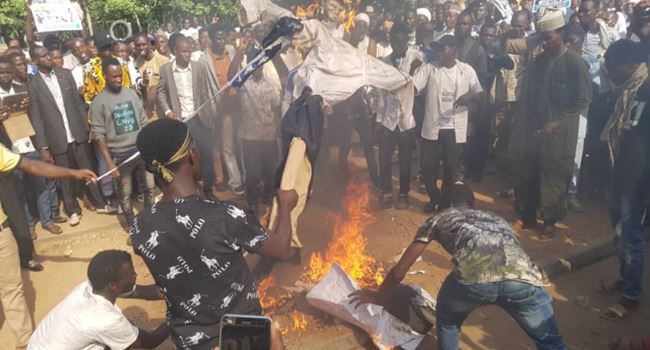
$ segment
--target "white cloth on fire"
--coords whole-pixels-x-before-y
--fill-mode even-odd
[[[424,336],[413,331],[409,326],[393,316],[380,306],[369,304],[356,308],[351,305],[349,295],[359,288],[335,262],[328,272],[311,290],[307,295],[308,302],[313,306],[325,312],[350,323],[362,329],[369,334],[376,346],[380,349],[387,349],[399,346],[405,349],[415,349],[422,340]],[[419,295],[430,304],[435,306],[435,301],[428,293],[418,286],[414,286]]]
[[[310,50],[303,63],[298,70],[293,93],[294,97],[298,97],[306,86],[311,88],[315,94],[321,95],[327,104],[332,105],[345,100],[362,87],[367,85],[392,92],[399,102],[402,113],[411,113],[413,105],[414,91],[410,78],[394,67],[383,62],[355,48],[348,43],[332,36],[318,19],[303,20],[304,29],[293,36],[302,48]],[[268,0],[240,0],[246,14],[247,23],[252,23],[260,21],[270,23],[284,16],[294,16],[291,12],[274,4]]]

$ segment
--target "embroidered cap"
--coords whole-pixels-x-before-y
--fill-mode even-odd
[[[555,10],[547,9],[543,16],[539,20],[537,26],[537,30],[540,32],[547,32],[555,30],[562,28],[566,25],[565,20],[563,13],[559,10]]]

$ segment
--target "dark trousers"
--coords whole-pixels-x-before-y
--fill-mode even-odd
[[[8,174],[0,176],[0,202],[7,217],[14,236],[16,240],[18,247],[21,266],[27,267],[29,261],[33,258],[34,247],[24,207],[23,196],[19,191],[20,185],[16,176],[12,174]]]
[[[246,181],[245,181],[247,201],[250,210],[257,212],[257,206],[261,198],[264,203],[270,204],[273,198],[273,192],[275,184],[275,173],[278,162],[278,144],[274,141],[264,141],[242,140],[243,153],[244,163],[246,171]]]
[[[422,172],[422,178],[431,201],[439,205],[439,209],[443,209],[450,206],[450,196],[449,191],[454,182],[458,181],[461,177],[459,173],[464,145],[456,142],[455,130],[451,129],[443,129],[439,131],[438,140],[433,141],[431,140],[422,139],[421,148],[421,155],[420,159]],[[443,164],[443,178],[441,194],[437,186],[437,182],[439,171],[439,166],[441,159]]]
[[[131,197],[134,191],[134,179],[140,185],[144,185],[146,189],[144,193],[144,207],[148,208],[152,206],[154,201],[154,179],[153,174],[146,172],[145,164],[141,157],[137,157],[136,159],[129,162],[120,168],[120,177],[117,183],[118,191],[118,196],[128,226],[132,226],[134,219],[134,214],[131,201]],[[129,152],[111,153],[115,164],[120,164],[137,151],[135,149]]]
[[[341,145],[339,156],[339,164],[347,170],[347,160],[351,147],[351,139],[352,129],[356,130],[359,136],[367,166],[368,171],[371,182],[375,185],[379,184],[379,172],[375,152],[373,146],[371,121],[368,117],[357,117],[349,121],[349,124],[341,132],[346,133],[345,140]]]
[[[490,148],[492,111],[490,111],[487,103],[481,103],[481,110],[473,111],[476,115],[473,121],[475,129],[473,135],[469,136],[464,158],[465,164],[465,177],[479,181],[482,177]]]
[[[410,190],[411,167],[412,155],[415,145],[415,129],[400,131],[397,129],[392,131],[382,125],[379,132],[378,138],[380,154],[380,181],[381,189],[384,194],[388,194],[392,193],[392,174],[391,159],[396,147],[399,147],[399,169],[400,173],[399,180],[400,185],[399,194],[408,194]]]
[[[200,168],[201,176],[203,181],[204,191],[210,191],[215,182],[216,177],[215,172],[213,156],[214,153],[212,140],[213,136],[212,130],[204,125],[200,118],[195,117],[187,122],[187,124],[193,139],[196,143],[199,152],[200,160]]]
[[[522,219],[525,223],[536,223],[538,210],[545,224],[551,226],[566,216],[566,201],[574,164],[574,155],[558,156],[547,151],[541,140],[529,140],[524,153],[524,157],[516,163],[515,200],[515,208],[521,213]],[[577,137],[577,133],[572,137]]]
[[[610,216],[612,224],[618,233],[618,256],[620,267],[620,277],[623,282],[623,297],[632,300],[638,300],[642,293],[644,270],[645,231],[643,225],[646,215],[647,210],[639,199],[634,196],[625,195],[612,190],[615,193],[611,196],[610,203]]]
[[[67,153],[57,155],[53,155],[54,161],[56,165],[64,167],[82,169],[93,169],[92,156],[89,143],[80,143],[74,142],[69,144]],[[72,179],[67,178],[59,180],[59,183],[65,211],[68,216],[74,213],[81,214],[81,209],[75,197],[74,184]],[[104,207],[106,203],[104,198],[101,193],[98,184],[94,183],[86,186],[87,193],[92,203],[97,207]]]

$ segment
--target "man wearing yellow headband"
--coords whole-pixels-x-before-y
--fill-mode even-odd
[[[262,310],[258,299],[255,281],[248,269],[242,253],[245,251],[276,259],[287,259],[292,255],[290,211],[297,203],[298,197],[295,191],[278,191],[279,213],[277,223],[269,233],[251,216],[238,207],[226,203],[205,199],[202,195],[201,186],[197,184],[200,177],[199,156],[186,124],[172,119],[162,119],[146,125],[138,135],[137,146],[149,171],[154,173],[157,182],[163,193],[162,200],[138,215],[131,229],[133,248],[144,260],[167,301],[169,326],[172,340],[178,348],[211,349],[218,345],[221,317],[228,313],[262,315]]]

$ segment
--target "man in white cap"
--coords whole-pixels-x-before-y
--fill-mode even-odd
[[[422,23],[431,22],[432,18],[432,16],[431,11],[427,8],[419,8],[415,11],[418,17],[418,23]]]
[[[368,32],[370,24],[370,18],[368,14],[364,13],[360,13],[355,16],[355,26],[351,29],[349,41],[352,46],[354,46],[360,50],[367,53],[372,56],[376,58],[376,43],[368,36]]]
[[[544,230],[538,236],[540,240],[551,240],[554,236],[554,226],[566,213],[566,203],[567,187],[571,178],[578,132],[579,114],[585,110],[591,101],[591,81],[586,63],[579,54],[567,49],[564,39],[565,18],[560,11],[547,11],[540,19],[537,27],[544,52],[537,56],[529,69],[529,83],[527,87],[528,113],[523,114],[515,123],[509,146],[511,155],[518,162],[515,189],[516,206],[521,215],[524,228],[534,228],[537,224],[537,211],[541,212],[544,223]]]

